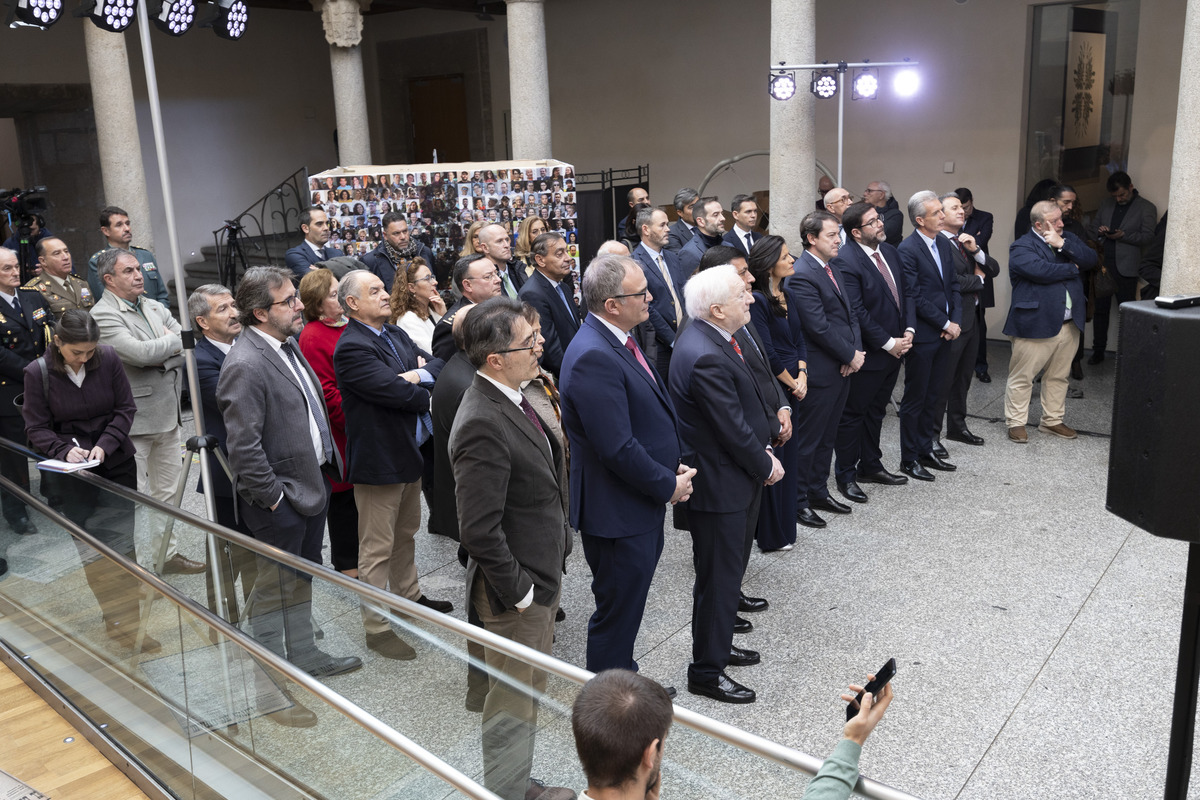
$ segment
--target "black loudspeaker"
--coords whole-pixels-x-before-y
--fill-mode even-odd
[[[1200,307],[1174,310],[1159,307],[1151,300],[1120,304],[1120,330],[1106,506],[1109,511],[1156,536],[1200,543]]]

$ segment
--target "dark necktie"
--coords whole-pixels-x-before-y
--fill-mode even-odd
[[[544,436],[545,432],[539,419],[533,409],[531,405],[523,395],[519,406],[526,416]]]
[[[745,234],[747,254],[752,249],[753,245],[753,240],[752,233]]]
[[[899,309],[900,304],[898,297],[898,291],[890,271],[885,264],[879,252],[877,250],[873,255],[878,270],[888,286],[894,301]]]
[[[731,336],[730,338],[730,342],[733,348],[739,357],[745,364],[745,359],[741,349],[735,337]]]
[[[631,335],[626,338],[625,345],[626,349],[633,355],[641,367],[654,379],[654,373],[650,368],[641,351],[637,346]]]
[[[424,411],[419,416],[420,426],[416,434],[416,442],[419,447],[432,436],[432,419],[429,411]],[[380,334],[381,338],[385,341],[399,364],[402,370],[406,370],[407,368],[394,343],[385,328]]]
[[[19,298],[19,290],[13,295],[12,305],[15,312],[18,317],[23,318],[23,310]]]
[[[289,339],[283,343],[281,348],[296,374],[310,410],[319,431],[323,452],[323,458],[325,462],[331,461],[333,444],[329,427],[323,410],[323,406],[319,406],[314,396],[306,373],[300,366],[294,350],[295,344]]]

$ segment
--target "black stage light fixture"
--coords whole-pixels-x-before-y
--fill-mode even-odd
[[[777,100],[784,101],[789,100],[796,94],[796,84],[794,72],[785,71],[770,77],[769,86],[769,92],[772,98]]]
[[[828,70],[822,70],[818,71],[813,71],[810,89],[811,93],[822,99],[829,99],[835,96],[838,91],[838,82],[836,77],[832,71]]]
[[[10,0],[11,9],[6,21],[9,27],[15,28],[24,26],[46,29],[58,21],[62,14],[63,8],[63,0]]]
[[[246,27],[248,6],[244,0],[223,0],[215,4],[217,9],[216,16],[204,25],[212,27],[217,36],[230,40],[239,40],[244,34]]]
[[[877,69],[869,68],[858,70],[852,82],[853,91],[852,100],[872,100],[877,98],[879,86]]]
[[[150,4],[148,8],[149,14],[156,27],[163,32],[173,36],[181,36],[191,29],[196,15],[195,0],[149,0]]]
[[[104,30],[117,33],[124,32],[133,22],[136,12],[136,0],[86,0],[77,12],[77,16],[86,16],[96,25]]]

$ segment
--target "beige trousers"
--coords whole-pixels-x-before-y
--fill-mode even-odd
[[[411,600],[417,600],[421,595],[415,563],[415,534],[420,524],[421,480],[410,483],[383,485],[355,484],[354,489],[358,518],[359,555],[358,560],[359,578],[371,585]],[[389,629],[388,619],[364,606],[362,612],[365,633],[381,633]]]
[[[1073,321],[1066,321],[1056,336],[1044,339],[1031,339],[1012,337],[1012,351],[1005,397],[1006,426],[1010,428],[1026,426],[1033,383],[1038,372],[1044,369],[1041,384],[1041,397],[1042,415],[1040,424],[1049,427],[1061,424],[1064,419],[1066,394],[1071,363],[1077,348],[1080,331]]]

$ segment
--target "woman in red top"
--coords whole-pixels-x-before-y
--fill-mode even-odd
[[[346,448],[345,420],[340,392],[336,382],[333,364],[334,349],[348,321],[337,300],[338,280],[327,268],[308,272],[301,281],[299,289],[306,323],[298,339],[300,350],[320,379],[329,416],[332,436],[344,463]],[[332,490],[327,521],[329,529],[332,561],[334,568],[352,577],[358,577],[358,517],[352,483],[331,482]]]

